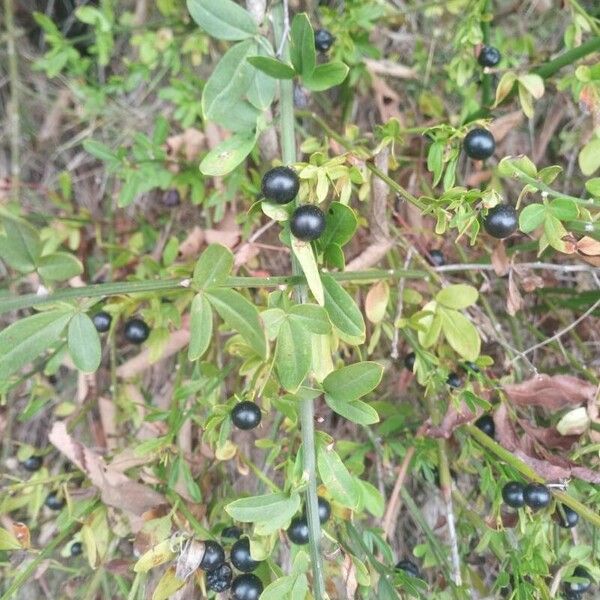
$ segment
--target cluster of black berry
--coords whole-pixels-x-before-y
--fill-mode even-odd
[[[150,333],[150,329],[146,322],[139,318],[131,318],[125,323],[124,330],[124,336],[126,340],[134,344],[141,344],[147,340]],[[104,311],[100,311],[93,316],[92,320],[96,329],[100,333],[104,333],[109,330],[112,322],[112,316],[108,313]]]

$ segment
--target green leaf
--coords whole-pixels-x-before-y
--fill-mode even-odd
[[[480,351],[481,341],[476,328],[466,317],[456,310],[440,307],[438,313],[441,319],[441,325],[443,333],[449,345],[465,360],[474,361],[478,358]]]
[[[539,99],[543,96],[545,88],[544,83],[542,77],[536,74],[526,74],[519,76],[518,80],[534,99]]]
[[[260,596],[260,600],[286,600],[290,598],[290,594],[297,578],[295,575],[281,576],[275,580],[266,587]]]
[[[517,76],[513,73],[509,71],[504,74],[501,79],[496,90],[495,102],[494,106],[498,106],[511,92],[515,82],[517,80]]]
[[[367,394],[377,387],[381,380],[383,373],[383,367],[377,363],[373,362],[362,362],[343,367],[328,375],[323,382],[323,389],[332,396],[347,401],[355,400]]]
[[[41,245],[38,234],[35,228],[25,221],[5,216],[2,216],[2,222],[5,231],[5,235],[0,235],[0,257],[12,268],[23,273],[29,273],[35,269],[41,253]]]
[[[549,207],[550,212],[557,218],[562,221],[574,220],[579,216],[579,211],[576,203],[571,200],[564,198],[556,198],[550,202]]]
[[[522,109],[525,115],[530,119],[534,117],[534,111],[533,98],[525,86],[520,82],[518,82],[517,85],[519,101]]]
[[[276,221],[281,222],[289,220],[290,213],[288,208],[282,205],[272,203],[265,201],[260,202],[262,212],[268,217]]]
[[[369,482],[364,480],[358,480],[361,488],[363,502],[367,510],[374,516],[378,518],[382,517],[384,513],[385,505],[384,499],[378,489]]]
[[[340,84],[345,80],[349,70],[348,66],[341,62],[330,62],[316,67],[310,76],[303,76],[303,82],[306,87],[312,91],[317,92],[324,91]]]
[[[283,321],[288,318],[286,313],[282,309],[276,308],[261,311],[260,316],[265,326],[268,339],[272,340],[276,339]]]
[[[544,233],[549,245],[560,252],[564,251],[565,245],[562,239],[567,235],[567,231],[559,219],[550,214],[547,214],[544,224]]]
[[[73,311],[68,309],[55,309],[36,314],[17,321],[0,332],[0,347],[4,349],[0,359],[0,382],[4,380],[11,374],[32,361],[59,339],[69,321],[73,315]]]
[[[600,197],[600,178],[592,178],[585,183],[586,190],[593,196]]]
[[[21,550],[22,546],[14,536],[6,530],[0,527],[0,551],[11,550]]]
[[[205,175],[216,177],[221,177],[231,172],[248,156],[255,146],[257,137],[256,132],[241,132],[233,135],[220,143],[211,150],[203,159],[200,164],[200,171]]]
[[[219,244],[211,244],[202,253],[195,266],[193,277],[194,284],[198,287],[205,289],[216,287],[224,283],[230,273],[233,266],[234,259],[233,255],[229,249]]]
[[[250,64],[272,78],[280,80],[286,80],[293,79],[296,74],[293,67],[277,59],[266,56],[254,56],[247,59]]]
[[[291,27],[290,54],[291,60],[296,73],[300,74],[304,78],[310,76],[315,69],[316,61],[316,55],[314,33],[308,17],[306,13],[300,13],[295,15]]]
[[[290,318],[298,323],[302,327],[310,332],[320,334],[328,334],[331,330],[331,325],[327,313],[323,307],[312,304],[305,304],[303,305],[296,305],[292,306],[289,312]]]
[[[335,501],[355,511],[359,507],[361,498],[361,492],[356,482],[337,453],[332,449],[321,446],[318,450],[317,461],[318,471],[323,483]]]
[[[434,177],[432,184],[435,188],[441,179],[443,172],[443,162],[444,144],[441,142],[435,142],[430,145],[427,160],[427,167],[429,171],[433,173]]]
[[[355,211],[351,208],[338,202],[332,202],[327,212],[326,226],[324,231],[318,241],[320,248],[326,248],[333,243],[341,247],[348,243],[352,238],[356,230],[358,222]]]
[[[56,253],[41,257],[38,262],[38,272],[43,279],[53,281],[64,281],[81,274],[83,271],[83,266],[79,260],[74,256],[65,252],[54,252]]]
[[[600,138],[594,137],[584,146],[580,152],[578,159],[580,168],[585,177],[591,175],[600,168]]]
[[[279,381],[282,387],[288,391],[295,392],[300,386],[308,374],[311,366],[311,339],[301,322],[288,317],[281,324],[277,339],[274,360]]]
[[[203,294],[199,293],[193,299],[190,311],[191,318],[190,323],[190,341],[188,351],[188,359],[191,361],[201,358],[208,348],[212,337],[213,325],[213,312],[210,304]]]
[[[257,354],[262,358],[266,358],[267,350],[265,334],[261,326],[258,312],[255,306],[239,293],[231,289],[223,288],[208,289],[206,295],[211,304],[228,326],[237,331]]]
[[[360,400],[347,401],[339,397],[335,397],[325,393],[325,400],[327,404],[333,411],[352,422],[362,425],[369,425],[379,422],[379,416],[376,410],[368,404]]]
[[[521,232],[528,233],[539,227],[544,221],[546,214],[546,206],[538,203],[529,205],[522,209],[519,215],[519,225]]]
[[[434,345],[437,341],[441,332],[441,318],[437,311],[437,302],[432,301],[423,306],[423,312],[431,311],[431,314],[425,315],[419,320],[419,324],[421,327],[418,332],[418,336],[419,342],[424,348],[428,348]]]
[[[261,111],[268,109],[271,105],[274,99],[277,88],[277,81],[263,72],[256,68],[253,68],[253,79],[247,94],[247,98],[253,106]],[[273,57],[273,50],[270,41],[262,35],[257,38],[258,45],[257,48],[259,56]]]
[[[231,47],[220,60],[210,76],[204,88],[201,101],[203,113],[206,119],[214,121],[236,131],[254,129],[259,111],[244,100],[253,81],[256,71],[247,61],[247,57],[256,53],[257,48],[255,40],[246,40]],[[236,119],[244,123],[244,127],[240,128],[235,126]]]
[[[258,28],[256,23],[249,12],[231,0],[187,0],[187,8],[194,21],[213,37],[224,40],[241,40],[252,37],[258,33]]]
[[[463,284],[457,284],[448,286],[439,291],[436,296],[437,302],[449,308],[460,310],[475,304],[478,298],[478,292],[474,287]]]
[[[333,325],[336,328],[341,339],[348,343],[356,345],[363,343],[366,335],[365,330],[365,325],[362,314],[351,296],[327,273],[322,273],[321,276],[324,290],[325,300],[325,308]]]
[[[106,145],[98,141],[91,139],[86,139],[83,143],[84,150],[96,158],[111,165],[117,164],[119,160],[116,154]]]
[[[290,495],[281,492],[239,499],[227,505],[224,510],[236,521],[251,523],[256,523],[256,531],[263,535],[267,535],[279,529],[288,523],[291,518],[297,513],[300,507],[300,496],[294,492]]]
[[[323,287],[316,260],[312,247],[310,243],[298,240],[291,234],[291,244],[293,252],[301,266],[306,279],[308,286],[319,305],[323,306],[325,301]]]
[[[76,367],[84,373],[94,373],[98,368],[101,361],[101,346],[98,333],[92,321],[88,315],[84,313],[76,313],[69,322],[67,339],[69,352],[72,359]]]

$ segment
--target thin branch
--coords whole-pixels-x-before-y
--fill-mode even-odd
[[[397,477],[388,504],[382,523],[383,535],[384,539],[389,537],[391,532],[395,530],[396,523],[401,506],[400,495],[409,466],[415,451],[415,447],[409,447],[399,468]]]

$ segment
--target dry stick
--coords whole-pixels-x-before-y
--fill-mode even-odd
[[[15,38],[16,34],[14,20],[14,11],[13,0],[4,0],[4,8],[7,37],[7,44],[8,66],[10,85],[10,99],[8,105],[8,116],[10,131],[11,161],[11,194],[14,201],[18,200],[20,183],[20,158],[19,154],[20,134],[19,103],[19,77]]]
[[[402,316],[403,310],[403,296],[405,284],[405,278],[401,278],[398,285],[398,296],[396,316],[395,317],[393,327],[393,336],[390,355],[392,360],[397,360],[399,356],[398,352],[399,338],[399,328],[398,324]],[[413,248],[411,245],[408,249],[404,267],[407,269],[412,258]]]
[[[415,447],[410,446],[399,468],[397,478],[389,500],[388,505],[382,523],[383,535],[384,539],[389,537],[391,533],[395,528],[401,506],[400,495],[409,466],[415,451]]]

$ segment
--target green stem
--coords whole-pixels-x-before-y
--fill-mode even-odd
[[[304,471],[308,481],[306,493],[306,509],[309,532],[309,546],[313,576],[313,596],[315,600],[322,600],[325,594],[322,559],[320,547],[321,529],[318,511],[317,483],[314,426],[314,406],[312,400],[302,399],[300,405],[301,434],[304,464]],[[293,81],[280,80],[280,131],[283,163],[290,164],[296,162],[295,118],[294,112]],[[289,60],[289,48],[284,36],[286,27],[289,23],[289,18],[287,2],[283,0],[273,8],[273,20],[275,27],[275,38],[277,46],[281,47],[283,60]],[[306,302],[306,285],[296,285],[295,296],[298,303]],[[297,259],[292,254],[292,267],[294,276],[299,276],[303,273]]]
[[[482,96],[482,107],[488,107],[493,103],[492,88],[492,77],[490,73],[484,72],[482,76],[482,84],[481,88]],[[489,45],[490,41],[490,21],[486,18],[481,24],[484,45]],[[486,16],[492,11],[491,0],[487,0],[484,10]]]
[[[534,470],[483,432],[473,425],[465,425],[463,426],[474,439],[481,445],[504,461],[527,478],[534,482],[541,483],[545,483],[545,480]],[[567,494],[563,492],[552,489],[552,493],[556,499],[574,510],[583,518],[587,520],[596,527],[600,527],[600,514],[595,513],[583,504]]]
[[[88,514],[98,505],[94,502],[88,505],[78,516],[78,520],[72,520],[64,530],[46,545],[43,550],[20,571],[4,594],[0,600],[10,600],[15,598],[17,590],[26,582],[31,578],[41,562],[49,558],[52,554],[71,534],[73,527],[77,524],[79,519],[83,519]]]

